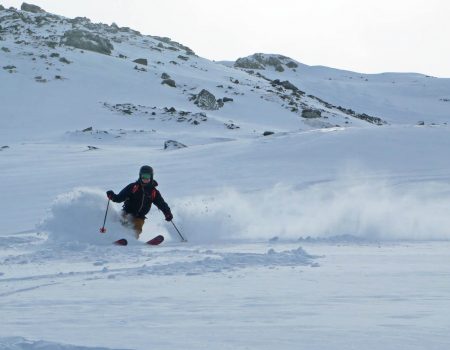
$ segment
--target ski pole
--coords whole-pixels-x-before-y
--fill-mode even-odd
[[[187,242],[187,241],[182,235],[172,220],[171,221],[171,222],[179,235],[182,241],[183,242]]]
[[[108,199],[107,206],[104,219],[103,225],[100,229],[100,233],[105,233],[106,231],[105,225],[108,211],[109,207],[110,199]]]

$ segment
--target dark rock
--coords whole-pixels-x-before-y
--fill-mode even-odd
[[[58,44],[57,42],[51,41],[47,41],[46,43],[48,47],[53,48],[51,49],[55,49]]]
[[[0,11],[6,10],[5,9],[1,4],[0,6]]]
[[[121,27],[120,29],[119,27],[119,32],[125,32],[139,36],[140,35],[142,34],[138,31],[130,29],[132,28],[126,27]]]
[[[119,32],[119,27],[116,23],[112,23],[111,26],[107,26],[107,25],[104,27],[105,31],[109,33],[116,34]]]
[[[370,116],[364,113],[360,114],[355,114],[354,117],[368,122],[377,125],[381,125],[386,124],[386,122],[380,118],[376,117]]]
[[[60,54],[55,52],[56,53],[51,53],[50,56],[51,58],[55,58],[60,57]]]
[[[263,134],[263,136],[269,136],[274,134],[274,132],[270,131],[265,131]]]
[[[248,58],[238,58],[234,64],[234,67],[238,68],[253,69],[265,69],[264,65],[257,61],[252,60]]]
[[[41,77],[43,76],[36,76],[35,79],[36,82],[45,83],[47,82],[47,79],[43,78]]]
[[[187,146],[177,141],[173,140],[166,140],[164,144],[164,149],[167,150],[177,149],[186,148]]]
[[[93,131],[93,127],[90,127],[83,129],[82,132],[88,132]]]
[[[195,52],[188,47],[181,44],[177,42],[173,41],[169,38],[167,37],[163,37],[153,36],[152,38],[170,45],[173,47],[166,47],[161,43],[158,44],[159,49],[160,48],[171,49],[169,50],[179,51],[180,49],[185,51],[187,55],[191,55],[195,56]]]
[[[227,128],[228,129],[232,130],[239,129],[240,129],[240,127],[232,122],[230,120],[230,123],[224,123],[224,124]]]
[[[176,82],[172,79],[164,79],[161,83],[161,84],[171,86],[169,87],[174,87],[175,89],[176,85]]]
[[[43,9],[38,6],[30,4],[28,4],[24,2],[21,6],[21,10],[24,11],[34,13],[47,13]]]
[[[70,30],[65,32],[63,37],[61,41],[62,44],[84,50],[87,50],[109,55],[114,48],[109,39],[100,36],[89,32],[84,30],[74,29],[76,30]]]
[[[239,58],[235,63],[234,66],[239,68],[252,69],[264,69],[268,66],[274,67],[276,71],[280,72],[284,71],[283,65],[283,61],[289,58],[279,55],[278,56],[261,54],[262,53],[258,53],[251,56],[243,58]]]
[[[164,72],[163,74],[162,72],[161,79],[170,79],[170,75]]]
[[[147,59],[143,58],[139,58],[135,60],[132,62],[139,64],[147,66],[148,64],[148,63]]]
[[[297,91],[298,89],[295,85],[290,82],[286,80],[286,81],[281,82],[281,86],[282,86],[286,89],[290,90]]]
[[[289,62],[285,65],[289,68],[294,69],[292,68],[297,68],[298,66],[298,64],[292,61]]]
[[[143,67],[138,67],[137,64],[134,68],[135,70],[144,72],[148,71]]]
[[[281,86],[286,89],[294,91],[299,91],[299,89],[293,84],[287,80],[282,82],[278,79],[276,79],[271,82],[272,86]]]
[[[10,49],[6,47],[2,47],[1,50],[7,53],[11,52],[10,51]]]
[[[194,103],[200,108],[207,110],[215,110],[219,108],[215,96],[211,93],[205,89],[202,89],[200,93],[195,97],[195,101]]]
[[[70,64],[72,62],[70,61],[64,57],[62,57],[58,60],[61,62],[66,64]]]
[[[185,56],[179,55],[178,54],[178,58],[182,60],[187,61],[189,58]]]
[[[303,109],[302,112],[302,117],[304,118],[311,119],[316,118],[320,118],[321,116],[321,112],[320,110],[312,109]]]
[[[233,98],[225,97],[223,97],[222,100],[224,103],[229,102],[233,102],[234,101]]]

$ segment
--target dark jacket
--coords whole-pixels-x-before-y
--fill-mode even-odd
[[[139,180],[128,185],[117,194],[113,195],[112,201],[119,203],[124,202],[123,209],[126,213],[131,214],[136,217],[142,218],[144,219],[146,214],[149,212],[153,202],[166,216],[171,211],[168,205],[164,200],[160,193],[156,188],[157,183],[154,179],[150,184],[144,186]]]

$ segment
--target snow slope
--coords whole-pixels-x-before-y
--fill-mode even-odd
[[[0,11],[0,194],[0,311],[0,349],[299,349],[446,349],[450,343],[448,310],[450,297],[447,286],[449,237],[450,175],[449,80],[410,74],[365,75],[322,67],[309,67],[279,55],[262,55],[263,65],[257,69],[220,64],[197,56],[187,47],[169,39],[143,35],[128,28],[92,23],[86,18],[70,19],[46,13],[37,14],[13,9]],[[178,234],[155,208],[149,214],[140,241],[120,222],[120,204],[111,204],[106,222],[107,234],[99,234],[107,205],[105,190],[117,191],[136,179],[140,165],[152,164],[162,194],[173,210],[175,222],[189,242],[180,244]],[[108,40],[114,46],[109,55],[64,45],[66,31],[78,29]],[[204,88],[216,97],[209,107],[195,102]],[[152,247],[142,244],[158,233],[167,238],[161,246]],[[111,242],[125,236],[131,243],[126,247],[112,246]],[[164,147],[170,139],[188,147]],[[168,76],[175,81],[175,88],[161,82]],[[147,58],[147,65],[132,61]]]
[[[341,70],[320,66],[308,66],[281,55],[261,54],[255,54],[245,58],[246,64],[237,65],[241,70],[248,71],[242,67],[257,63],[261,68],[252,70],[272,79],[288,80],[309,94],[316,96],[334,105],[380,117],[392,124],[413,124],[421,121],[430,124],[434,123],[441,124],[448,123],[450,114],[450,78],[436,78],[431,76],[414,73],[396,73],[366,74]],[[233,66],[237,63],[223,62],[227,66]],[[295,66],[288,67],[289,62]],[[277,70],[277,63],[281,69]]]

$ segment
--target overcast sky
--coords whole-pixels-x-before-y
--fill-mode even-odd
[[[450,1],[446,0],[275,0],[93,0],[29,0],[47,11],[72,18],[78,16],[89,17],[93,22],[114,23],[138,30],[143,34],[166,36],[191,48],[200,56],[213,60],[232,60],[258,52],[283,54],[308,65],[322,65],[366,73],[393,72],[417,72],[442,77],[450,77]],[[10,0],[0,0],[0,4],[20,8],[22,1]]]

